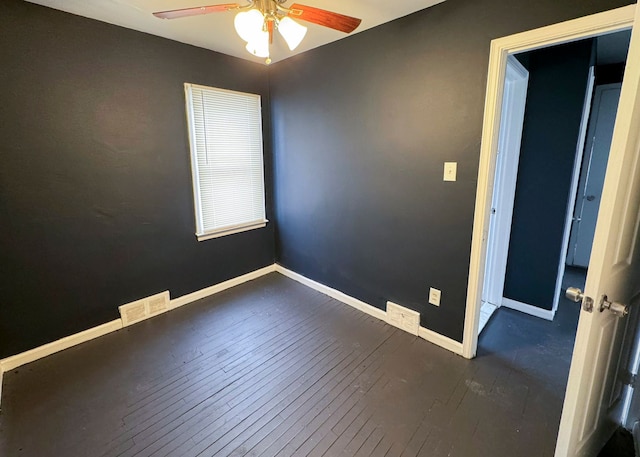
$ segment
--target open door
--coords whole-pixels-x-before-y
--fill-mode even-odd
[[[617,111],[620,94],[620,82],[597,86],[593,99],[592,115],[589,121],[589,126],[575,208],[567,257],[567,264],[584,268],[588,267],[602,191]]]
[[[627,320],[624,316],[624,306],[640,305],[640,245],[639,241],[640,207],[640,59],[640,8],[637,8],[612,142],[592,249],[584,295],[574,291],[576,298],[582,301],[582,306],[556,450],[555,457],[596,456],[616,425],[615,411],[620,399],[620,389],[616,377],[619,370],[620,347]]]
[[[511,54],[507,59],[499,139],[496,163],[496,174],[494,182],[487,248],[487,256],[482,299],[483,307],[487,304],[496,307],[500,307],[502,303],[513,212],[522,134],[529,76],[529,71]]]

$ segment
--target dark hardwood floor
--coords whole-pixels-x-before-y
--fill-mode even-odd
[[[192,304],[62,352],[5,374],[0,425],[0,456],[26,456],[259,456],[490,456],[547,457],[553,454],[575,330],[575,313],[571,305],[563,306],[559,323],[551,323],[500,308],[482,335],[478,357],[471,362],[275,273]]]

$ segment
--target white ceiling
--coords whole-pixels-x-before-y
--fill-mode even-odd
[[[257,58],[247,52],[244,47],[245,43],[237,35],[233,26],[234,12],[226,12],[169,20],[158,19],[152,16],[152,12],[223,3],[232,3],[232,0],[41,0],[26,0],[34,3],[86,17],[178,41],[256,62],[264,62],[264,59]],[[303,4],[363,19],[362,24],[352,33],[357,33],[381,24],[426,8],[445,0],[301,0]],[[294,52],[290,51],[277,33],[271,49],[271,57],[274,62],[349,36],[341,32],[305,22],[309,29],[307,35],[301,44]],[[285,6],[298,2],[298,0],[290,0]],[[244,0],[238,0],[239,4],[244,4]]]

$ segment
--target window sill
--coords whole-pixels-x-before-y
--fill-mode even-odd
[[[203,241],[224,236],[242,232],[256,229],[265,227],[268,221],[269,220],[265,220],[252,223],[246,225],[230,227],[225,229],[218,230],[214,232],[205,233],[201,234],[196,233],[197,241]]]

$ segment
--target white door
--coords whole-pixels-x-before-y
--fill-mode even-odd
[[[637,8],[627,64],[609,158],[584,294],[583,307],[581,311],[556,450],[555,457],[596,456],[616,424],[607,418],[618,402],[620,389],[616,389],[616,373],[619,363],[621,338],[627,319],[618,317],[608,310],[600,311],[600,300],[605,294],[609,300],[629,305],[637,304],[640,291],[640,245],[638,241],[640,218],[640,94],[640,8]],[[584,305],[590,296],[594,300],[593,312],[584,311]]]
[[[595,93],[591,119],[589,123],[589,127],[579,186],[571,235],[570,247],[566,264],[587,268],[589,262],[606,169],[620,94],[620,83],[597,86]]]
[[[518,169],[529,73],[526,69],[514,56],[509,55],[507,62],[497,158],[490,220],[484,283],[482,295],[482,304],[488,303],[496,307],[501,305],[503,294],[510,237]]]

